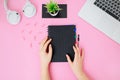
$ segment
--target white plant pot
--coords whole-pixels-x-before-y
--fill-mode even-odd
[[[59,9],[55,14],[53,14],[49,12],[48,13],[52,16],[57,16],[58,12],[59,14]]]

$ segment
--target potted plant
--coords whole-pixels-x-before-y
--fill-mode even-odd
[[[48,13],[52,16],[56,16],[59,12],[59,11],[63,9],[59,8],[59,5],[57,4],[58,3],[52,0],[50,0],[50,2],[46,4],[45,5],[44,7],[46,8]]]

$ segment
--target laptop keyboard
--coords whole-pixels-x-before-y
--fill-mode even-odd
[[[102,10],[106,12],[113,17],[119,21],[120,21],[120,0],[97,0],[93,3],[98,7],[102,9]]]

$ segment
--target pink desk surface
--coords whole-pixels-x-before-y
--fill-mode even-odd
[[[20,24],[14,26],[7,23],[6,16],[3,6],[3,0],[0,0],[0,80],[40,80],[40,65],[39,48],[39,44],[42,38],[43,39],[47,34],[47,27],[50,23],[50,25],[54,24],[75,24],[77,27],[77,32],[81,35],[81,39],[80,46],[84,48],[85,50],[84,68],[87,74],[90,76],[91,80],[120,80],[120,45],[116,43],[110,39],[100,32],[95,29],[90,25],[84,21],[79,17],[77,15],[80,9],[84,3],[86,1],[82,0],[56,0],[60,3],[68,4],[68,18],[62,19],[42,19],[41,15],[41,5],[42,3],[46,3],[47,0],[30,0],[36,5],[37,9],[37,13],[34,17],[29,19],[24,16],[22,12],[22,8],[25,3],[25,0],[9,0],[9,4],[10,9],[15,10],[16,10],[21,13],[22,19],[20,23]],[[52,80],[76,80],[76,79],[71,70],[68,64],[69,63],[52,63],[50,67],[50,69]]]

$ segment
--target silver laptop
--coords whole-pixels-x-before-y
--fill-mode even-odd
[[[113,40],[120,44],[120,0],[87,0],[85,4],[81,10],[80,11],[78,15],[83,19],[94,26],[97,29],[103,32],[104,33]]]

